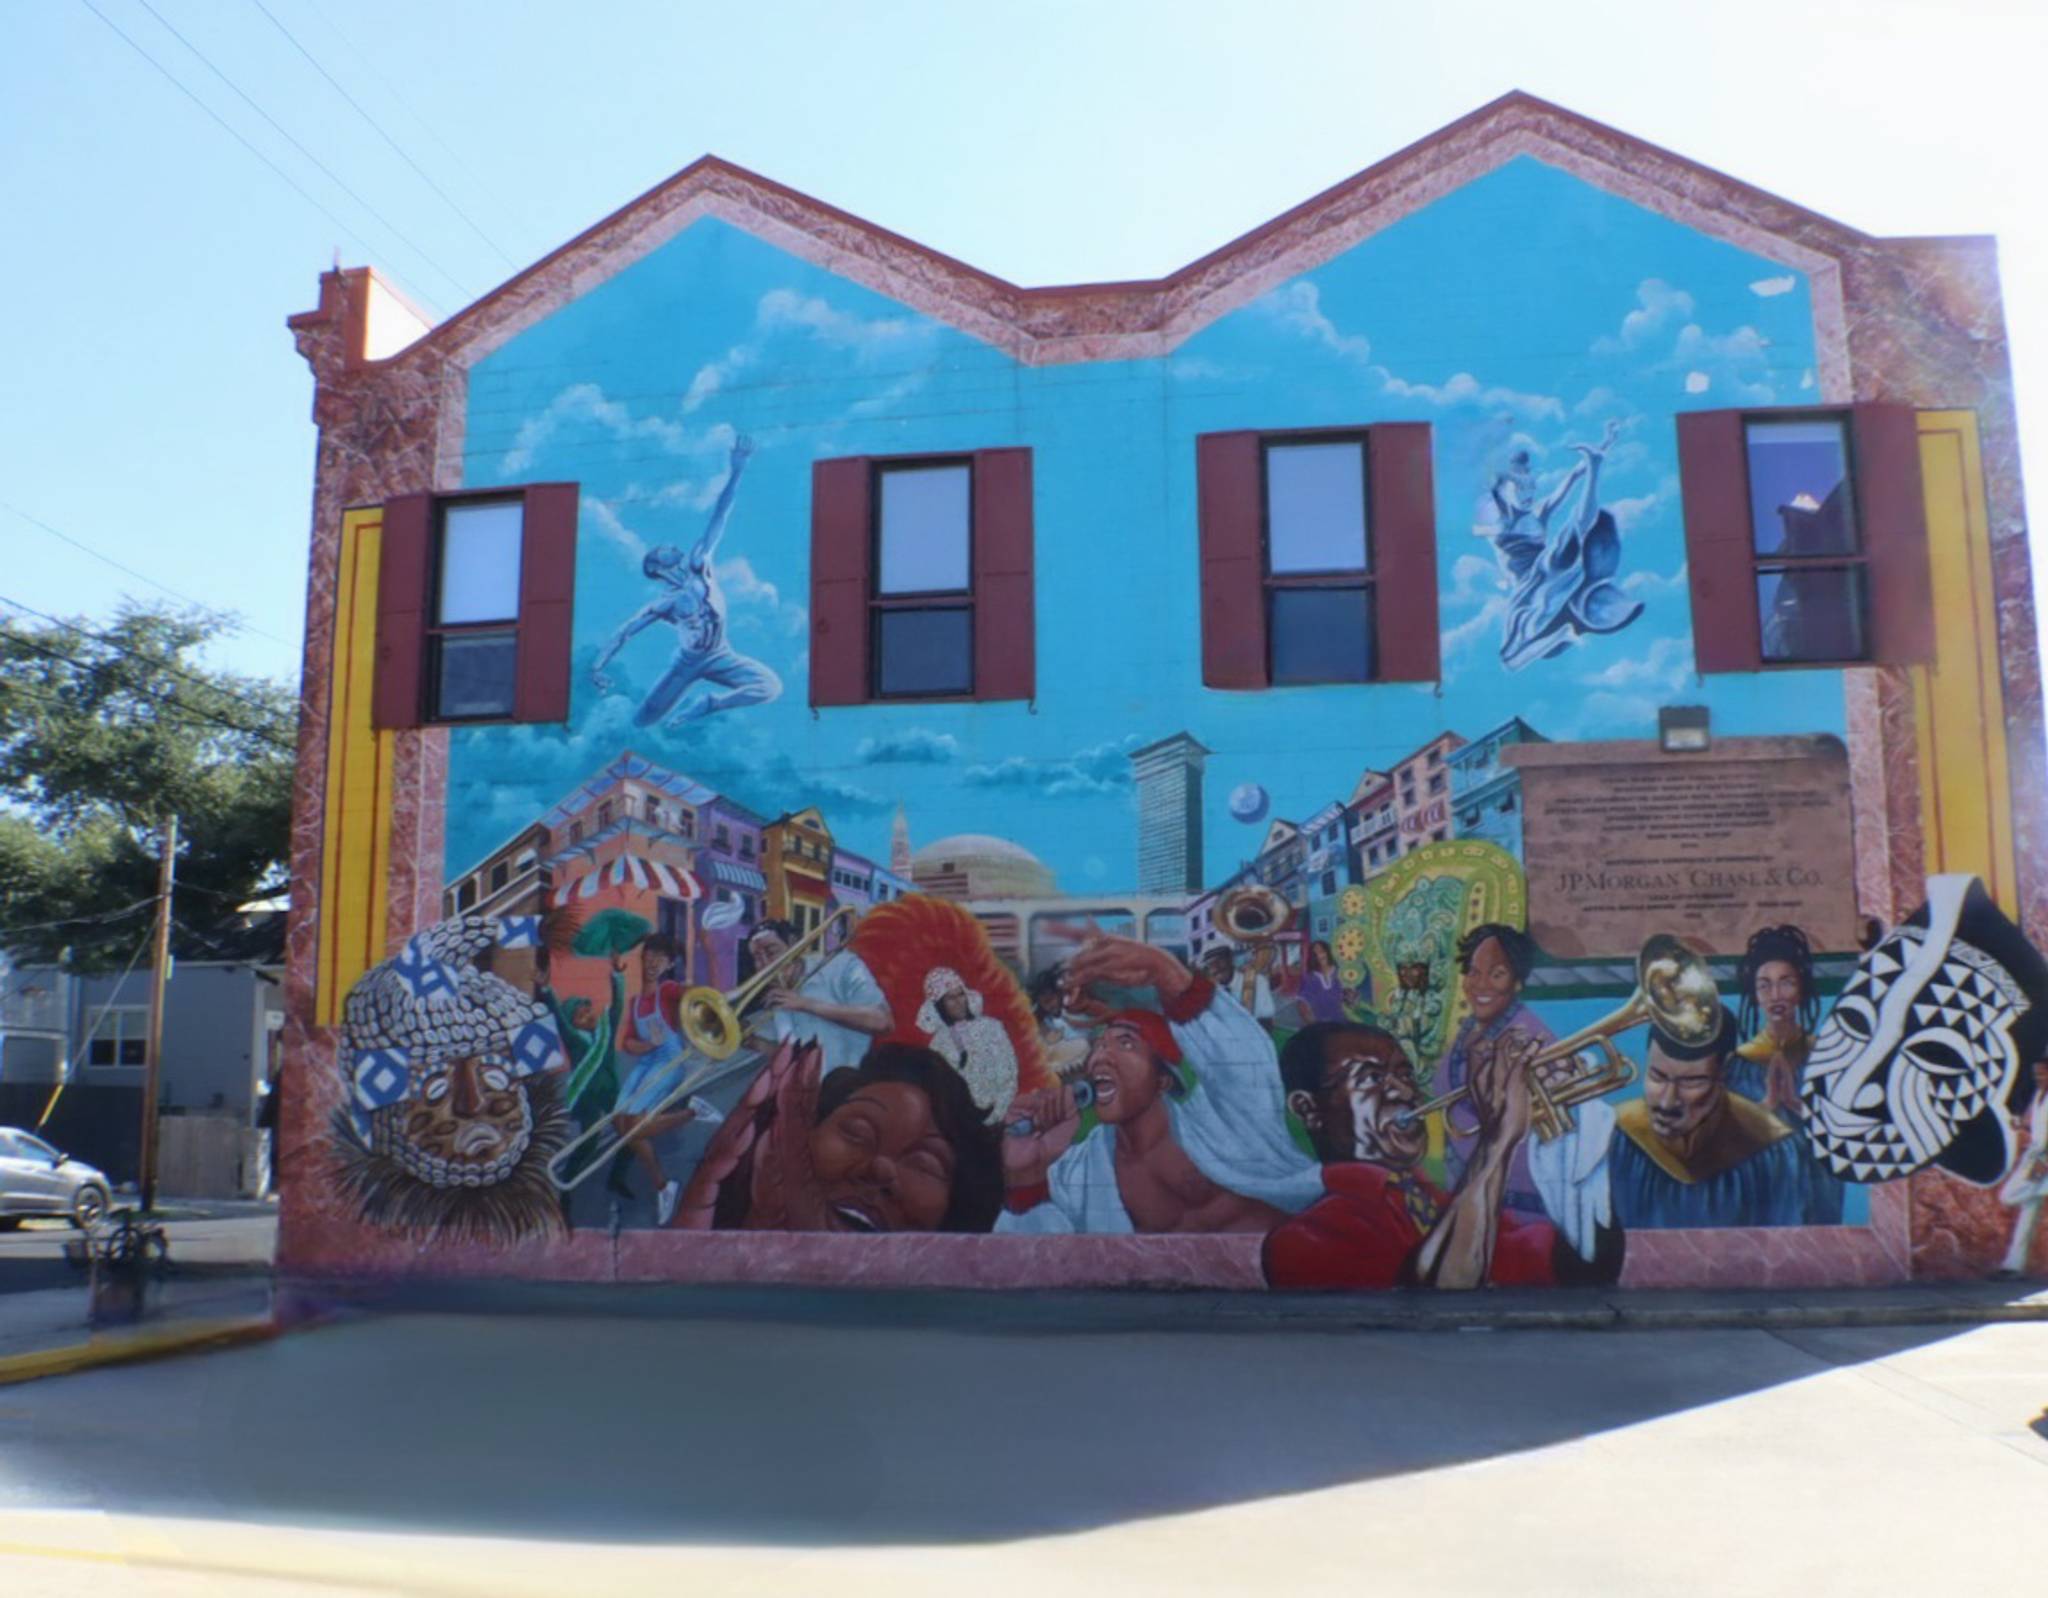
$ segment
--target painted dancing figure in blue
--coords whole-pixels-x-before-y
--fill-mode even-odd
[[[674,628],[679,639],[673,660],[633,716],[635,727],[661,723],[670,730],[722,710],[775,701],[783,691],[780,678],[766,664],[733,650],[727,640],[726,607],[714,573],[715,554],[731,512],[743,466],[754,450],[751,440],[739,436],[732,446],[728,475],[702,536],[687,552],[673,545],[657,546],[643,558],[643,573],[667,590],[628,619],[608,640],[591,669],[591,683],[602,695],[617,691],[605,669],[634,635],[659,622]]]
[[[1500,656],[1511,671],[1559,653],[1585,633],[1612,633],[1630,624],[1643,609],[1611,580],[1620,563],[1620,533],[1610,512],[1599,507],[1597,487],[1600,465],[1619,432],[1618,424],[1609,421],[1601,445],[1573,444],[1582,458],[1548,497],[1539,501],[1527,450],[1518,450],[1491,490],[1498,521],[1495,552],[1512,584]],[[1581,494],[1577,506],[1555,530],[1551,523],[1576,489]]]

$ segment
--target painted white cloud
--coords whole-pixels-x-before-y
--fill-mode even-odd
[[[755,351],[743,344],[729,349],[723,357],[699,368],[684,395],[682,407],[686,414],[694,412],[725,388],[734,376],[755,361]]]
[[[1457,372],[1440,384],[1410,381],[1371,361],[1372,343],[1366,335],[1342,331],[1322,309],[1319,286],[1304,278],[1284,285],[1261,297],[1252,307],[1286,330],[1364,368],[1383,393],[1419,399],[1443,408],[1461,405],[1512,411],[1523,417],[1562,420],[1565,414],[1562,402],[1552,396],[1529,393],[1484,383],[1470,372]]]
[[[783,599],[776,584],[759,576],[747,557],[735,556],[714,563],[713,572],[729,602],[758,612],[791,636],[803,635],[809,623],[807,606]]]
[[[583,520],[608,541],[620,548],[636,563],[646,555],[648,545],[641,538],[624,524],[611,503],[585,493],[579,501]]]
[[[1654,276],[1639,283],[1636,293],[1637,307],[1624,315],[1616,334],[1596,338],[1591,351],[1597,355],[1612,355],[1639,349],[1659,340],[1668,327],[1689,320],[1696,308],[1693,296]]]
[[[757,324],[765,330],[799,329],[830,345],[866,352],[880,351],[928,335],[927,325],[904,317],[866,318],[837,309],[821,298],[801,295],[785,288],[765,292],[757,306]]]
[[[1687,372],[1684,382],[1685,391],[1690,394],[1706,393],[1711,387],[1711,378],[1708,373],[1697,370]]]
[[[1647,649],[1615,661],[1600,670],[1580,674],[1582,685],[1599,690],[1669,695],[1682,689],[1694,675],[1692,650],[1689,640],[1683,636],[1669,635],[1652,640]]]
[[[1797,285],[1797,278],[1792,273],[1754,281],[1749,286],[1752,293],[1764,298],[1775,297],[1793,291]]]
[[[625,404],[608,398],[599,384],[579,382],[564,389],[540,412],[522,422],[511,449],[501,458],[501,469],[508,478],[528,469],[536,453],[567,424],[599,428],[621,444],[651,444],[664,453],[683,456],[729,449],[733,438],[732,428],[722,422],[702,430],[694,430],[680,420],[659,414],[637,415]]]
[[[1647,600],[1652,598],[1686,591],[1688,584],[1688,565],[1682,562],[1674,573],[1661,574],[1646,570],[1638,570],[1627,574],[1619,580],[1624,591]]]

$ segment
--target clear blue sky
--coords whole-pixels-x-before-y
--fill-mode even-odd
[[[923,3],[423,3],[261,0],[421,170],[348,105],[252,0],[147,0],[90,1],[338,218],[292,191],[78,0],[0,0],[0,327],[0,499],[168,586],[240,613],[248,626],[220,655],[239,669],[295,676],[313,446],[309,377],[284,328],[332,257],[376,263],[445,315],[705,151],[712,151],[1016,281],[1042,283],[1160,275],[1512,87],[1542,95],[1876,234],[1999,234],[2030,479],[2048,494],[2048,207],[2041,203],[2048,8],[2036,0],[1730,0],[1715,4],[1377,4]],[[157,593],[0,508],[0,595],[50,611],[105,616],[125,593]],[[326,175],[166,29],[166,21],[333,173]]]

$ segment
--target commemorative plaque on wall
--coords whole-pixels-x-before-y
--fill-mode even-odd
[[[1671,931],[1720,954],[1741,954],[1751,933],[1763,925],[1791,923],[1803,928],[1818,950],[1855,950],[1858,929],[1846,746],[1830,736],[1719,739],[1708,752],[1668,755],[1652,742],[1528,743],[1504,749],[1501,757],[1522,775],[1530,933],[1549,954],[1562,958],[1632,956],[1650,932]]]

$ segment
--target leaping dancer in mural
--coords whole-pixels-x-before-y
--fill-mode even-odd
[[[1496,555],[1512,584],[1500,657],[1510,671],[1558,654],[1586,633],[1611,633],[1628,626],[1643,610],[1611,580],[1620,564],[1620,535],[1611,513],[1598,506],[1599,467],[1619,434],[1619,423],[1609,421],[1600,445],[1572,444],[1582,458],[1550,494],[1539,501],[1528,450],[1518,450],[1490,490],[1498,523],[1492,536]],[[1578,503],[1555,527],[1552,523],[1576,490]]]
[[[734,651],[727,639],[726,603],[715,576],[716,551],[729,519],[741,473],[754,448],[744,435],[733,442],[728,475],[702,536],[687,552],[673,545],[659,545],[644,556],[642,570],[665,591],[618,627],[592,665],[590,682],[603,695],[617,690],[605,669],[633,636],[658,623],[675,628],[678,641],[675,657],[634,715],[634,726],[661,724],[672,730],[719,711],[775,701],[782,694],[782,681],[768,665]]]

